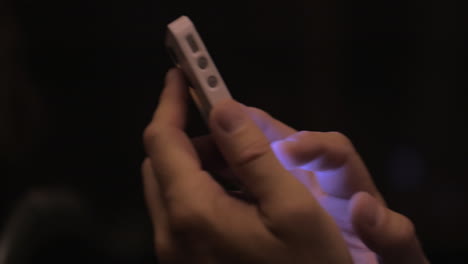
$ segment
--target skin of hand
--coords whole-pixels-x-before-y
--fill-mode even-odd
[[[302,183],[283,167],[271,149],[269,141],[241,105],[231,100],[214,109],[210,115],[209,125],[211,130],[211,138],[217,145],[226,163],[256,201],[248,202],[234,197],[224,190],[203,167],[201,153],[203,147],[196,148],[185,132],[187,100],[187,87],[179,70],[174,69],[169,72],[166,78],[166,83],[152,121],[145,131],[144,140],[148,157],[143,164],[144,186],[155,233],[155,245],[158,256],[163,263],[352,263],[351,256],[336,224]]]
[[[156,252],[163,263],[297,263],[377,263],[377,253],[382,263],[428,263],[422,251],[410,220],[399,214],[387,209],[364,164],[348,139],[339,133],[298,132],[258,109],[246,107],[233,101],[227,101],[214,108],[210,118],[211,135],[190,139],[185,134],[187,87],[179,70],[171,70],[166,77],[166,85],[153,119],[143,135],[148,156],[142,166],[146,198],[154,226]],[[213,180],[208,171],[215,171],[230,175],[240,181],[253,198],[254,202],[246,202],[230,195]],[[236,129],[231,125],[237,122]]]
[[[269,128],[269,131],[275,131],[277,139],[271,145],[276,155],[285,167],[289,170],[307,187],[322,206],[334,219],[341,231],[355,263],[380,263],[401,263],[413,263],[422,264],[429,263],[425,257],[416,235],[413,223],[406,217],[387,208],[383,199],[373,182],[365,165],[348,138],[338,132],[314,132],[306,131],[296,132],[285,126],[276,123],[276,129]],[[272,124],[280,121],[274,121],[263,112],[256,110],[257,114],[264,116],[256,120],[268,120]]]

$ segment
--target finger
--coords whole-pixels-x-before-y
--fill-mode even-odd
[[[144,139],[146,150],[149,155],[153,165],[157,170],[161,170],[164,175],[181,174],[181,172],[192,172],[200,169],[200,165],[196,153],[187,136],[184,130],[186,120],[187,110],[186,106],[187,102],[187,88],[180,70],[175,68],[168,71],[166,77],[165,86],[161,94],[158,106],[154,114],[153,119],[144,132]],[[174,166],[172,159],[178,155],[180,160],[184,160],[178,166]],[[161,183],[163,190],[168,179],[161,179]]]
[[[146,151],[149,157],[165,200],[169,202],[174,200],[193,201],[195,196],[199,197],[201,193],[209,193],[209,189],[203,189],[213,187],[213,181],[208,174],[202,171],[201,164],[196,152],[190,140],[184,130],[186,119],[187,87],[179,70],[173,69],[168,72],[166,79],[166,85],[163,90],[158,107],[155,112],[153,120],[145,130],[144,135],[144,139]]]
[[[150,159],[146,158],[142,165],[142,172],[144,192],[146,203],[153,228],[153,241],[157,255],[160,260],[168,258],[166,256],[174,255],[173,252],[174,245],[170,231],[170,226],[168,222],[166,207],[164,206],[160,188],[158,184],[152,168]]]
[[[165,86],[159,98],[158,111],[154,111],[153,120],[158,120],[159,122],[174,126],[175,127],[183,129],[186,123],[187,119],[186,115],[187,109],[187,100],[188,96],[187,85],[185,79],[181,70],[176,68],[171,68],[167,73],[165,79]]]
[[[251,195],[262,204],[284,203],[286,201],[291,201],[295,202],[299,199],[307,200],[310,196],[306,188],[299,182],[287,171],[283,167],[275,156],[270,147],[270,143],[261,130],[250,117],[244,106],[232,100],[228,100],[216,105],[211,114],[209,122],[213,137],[221,153],[236,175],[246,188]]]
[[[339,133],[335,132],[316,132],[302,131],[289,137],[284,140],[273,143],[272,147],[282,164],[288,169],[299,168],[314,172],[322,190],[331,195],[336,197],[348,199],[355,193],[359,191],[365,191],[375,196],[383,202],[380,194],[375,186],[367,169],[352,144],[346,137]]]
[[[155,177],[154,172],[151,166],[151,162],[149,158],[145,158],[141,168],[145,198],[152,222],[155,228],[159,230],[160,227],[162,230],[167,229],[167,222],[165,209],[162,202],[161,197],[160,189]]]
[[[360,192],[353,196],[350,204],[351,220],[353,227],[359,236],[366,245],[380,256],[383,263],[388,264],[424,264],[429,263],[425,257],[415,232],[414,225],[408,218],[385,207],[372,196],[364,192]]]
[[[224,158],[220,152],[214,141],[213,137],[210,135],[204,135],[196,138],[192,138],[192,142],[201,161],[202,166],[203,170],[209,171],[214,180],[218,182],[222,187],[228,190],[238,190],[240,186],[239,182],[229,168]]]
[[[256,124],[262,131],[264,135],[268,138],[269,142],[272,142],[283,139],[295,133],[297,131],[290,127],[270,116],[269,114],[262,110],[254,107],[247,107],[247,111]],[[210,170],[218,170],[226,168],[227,164],[218,149],[211,135],[204,135],[192,139],[192,142],[201,160],[203,168]]]
[[[270,142],[275,142],[273,141],[281,140],[297,132],[296,130],[290,127],[278,120],[274,118],[270,115],[264,111],[258,108],[252,107],[247,107],[247,110],[253,120]]]

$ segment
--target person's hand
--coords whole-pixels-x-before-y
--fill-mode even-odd
[[[250,114],[270,141],[273,151],[282,164],[305,185],[328,213],[332,216],[339,227],[347,244],[354,263],[378,263],[378,259],[383,263],[401,263],[424,264],[428,263],[418,241],[413,224],[408,218],[391,210],[386,207],[384,200],[374,184],[368,170],[348,138],[342,134],[335,132],[323,132],[297,131],[275,119],[260,109],[250,108]]]
[[[166,78],[166,86],[160,98],[160,102],[152,121],[145,131],[144,140],[148,157],[142,165],[146,198],[154,226],[156,252],[163,263],[352,263],[347,247],[335,223],[305,186],[283,167],[270,147],[270,141],[252,119],[247,108],[231,100],[226,101],[215,107],[210,115],[209,125],[213,135],[191,141],[185,133],[187,88],[179,71],[171,69]],[[251,202],[236,198],[224,190],[213,178],[207,170],[217,158],[213,151],[213,146],[217,146],[232,173],[243,185],[252,198]]]
[[[427,263],[414,232],[414,228],[411,222],[405,217],[386,208],[382,198],[374,186],[367,170],[349,141],[339,133],[298,132],[274,119],[260,109],[248,108],[249,114],[271,144],[275,154],[282,164],[304,184],[334,219],[340,228],[349,248],[355,263],[377,263],[376,256],[366,245],[377,253],[383,263]],[[203,168],[236,178],[220,154],[214,138],[209,135],[191,140]],[[154,219],[159,213],[154,208],[160,207],[163,203],[157,202],[160,196],[156,192],[157,186],[153,181],[154,174],[151,161],[146,160],[143,166],[143,170],[147,200]],[[165,252],[167,248],[174,253],[181,248],[175,245],[169,247],[166,239],[156,239],[156,248]],[[145,138],[154,137],[151,124],[147,130]],[[184,105],[183,100],[176,101],[180,107],[179,111],[184,112]],[[159,232],[156,224],[156,237],[161,237],[166,231]],[[171,81],[175,83],[180,77],[168,78],[169,86]],[[181,97],[185,96],[183,92],[179,91]],[[195,224],[192,229],[197,229]],[[318,259],[315,263],[321,263]],[[310,245],[312,251],[314,246]],[[166,228],[171,226],[166,224]]]
[[[273,118],[263,111],[256,108],[248,108],[249,113],[259,127],[267,137],[275,154],[282,164],[299,180],[304,184],[327,212],[332,216],[339,227],[351,253],[354,263],[377,263],[379,258],[381,263],[403,263],[423,264],[428,263],[420,246],[412,223],[408,218],[387,208],[383,199],[374,184],[365,166],[350,141],[342,134],[335,132],[315,132],[303,131],[299,132]],[[204,144],[203,155],[205,164],[222,172],[226,172],[223,160],[217,158],[216,144]],[[206,138],[200,138],[193,141],[197,146],[201,146],[200,141],[206,141]]]
[[[272,144],[272,148],[284,167],[291,171],[311,192],[334,219],[339,227],[347,243],[353,258],[354,263],[378,263],[378,258],[384,263],[407,263],[417,264],[428,263],[418,241],[412,222],[406,217],[387,208],[383,199],[374,184],[367,169],[349,140],[342,134],[335,132],[312,132],[306,131],[296,132],[273,119],[263,112],[256,110],[259,122],[265,124],[275,124],[274,128],[270,125],[269,131],[276,140]]]

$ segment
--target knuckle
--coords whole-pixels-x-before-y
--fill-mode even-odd
[[[314,148],[320,151],[324,150],[326,146],[326,142],[323,141],[323,137],[327,132],[304,131],[303,131],[301,131],[294,134],[292,139],[297,142],[302,143],[312,142],[314,146]]]
[[[309,140],[313,139],[315,137],[316,133],[320,133],[321,132],[317,132],[307,131],[303,130],[298,132],[293,135],[294,139],[298,141]]]
[[[380,251],[384,252],[386,254],[393,254],[396,252],[406,252],[414,249],[414,245],[418,243],[414,224],[412,222],[409,218],[396,212],[391,212],[395,217],[393,221],[389,221],[382,225],[386,229],[383,233],[381,242],[377,245]]]
[[[415,227],[413,223],[410,219],[405,216],[401,215],[403,220],[399,230],[399,232],[397,236],[395,236],[395,240],[393,241],[392,242],[394,248],[404,248],[408,247],[414,243],[416,238],[416,234]]]
[[[266,155],[271,151],[270,144],[265,140],[263,140],[259,139],[254,141],[247,145],[239,151],[239,153],[234,161],[234,166],[238,167],[242,167],[255,161]]]
[[[350,139],[347,136],[340,132],[334,131],[330,131],[332,132],[327,132],[327,133],[334,142],[341,144],[347,147],[352,149],[352,143]]]
[[[155,139],[157,134],[159,131],[158,127],[156,125],[152,124],[149,124],[145,129],[143,133],[143,141],[145,145],[151,145],[154,140]]]
[[[317,219],[317,215],[319,211],[316,205],[312,203],[309,199],[302,199],[304,200],[289,203],[285,204],[278,209],[275,215],[274,220],[278,227],[284,226],[303,227],[312,224],[315,219]]]
[[[164,142],[167,135],[172,135],[170,134],[174,132],[169,127],[156,124],[152,124],[145,128],[143,135],[143,142],[145,146],[148,150],[151,146],[159,146],[161,142]]]
[[[313,142],[317,150],[321,151],[325,150],[326,144],[327,143],[322,140],[320,140],[326,132],[322,132],[304,131],[300,131],[298,135],[298,141],[301,142]]]
[[[329,153],[330,157],[330,160],[334,160],[337,165],[345,163],[351,156],[355,154],[355,150],[353,145],[350,139],[342,133],[340,132],[332,131],[334,132],[327,132],[327,134],[331,140],[330,144],[332,144],[334,151]]]

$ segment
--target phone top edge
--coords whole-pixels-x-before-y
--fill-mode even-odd
[[[176,33],[178,32],[182,32],[187,30],[192,29],[196,30],[194,25],[192,21],[186,16],[181,16],[169,24],[168,25],[167,27],[169,31]]]
[[[207,49],[195,26],[187,16],[182,16],[167,25],[166,42],[166,46],[174,51],[179,63],[175,65],[182,69],[193,89],[189,90],[197,106],[204,117],[206,117],[216,103],[222,100],[232,97],[222,77],[217,68],[215,63]],[[208,68],[200,70],[196,60],[203,55],[209,63]],[[214,88],[207,82],[209,78],[214,78],[216,83]],[[190,44],[190,40],[186,37],[191,37],[197,48],[195,51]]]

